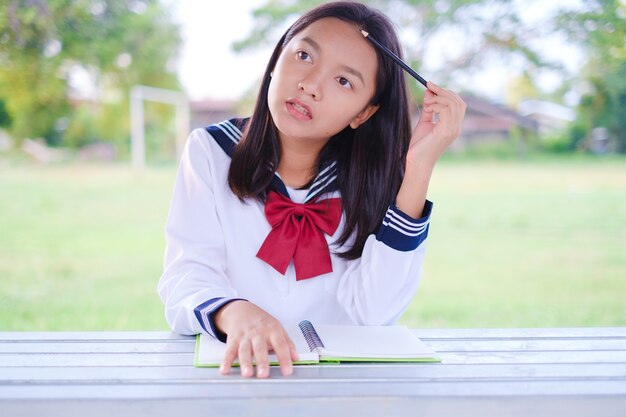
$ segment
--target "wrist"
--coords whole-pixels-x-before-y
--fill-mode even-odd
[[[396,207],[409,216],[415,219],[420,218],[423,211],[424,205],[432,171],[432,167],[426,166],[419,166],[409,169],[408,167],[396,198]]]
[[[429,179],[433,172],[436,161],[429,158],[418,158],[410,160],[407,159],[405,170],[405,177],[414,178],[427,178]]]
[[[230,317],[232,317],[233,313],[241,303],[246,303],[249,301],[243,300],[235,300],[225,304],[221,307],[217,311],[214,316],[214,323],[217,329],[225,334],[228,334],[228,330],[231,322]]]

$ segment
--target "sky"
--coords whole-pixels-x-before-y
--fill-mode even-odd
[[[269,46],[255,51],[246,51],[238,54],[233,51],[231,46],[233,42],[245,38],[252,24],[251,11],[266,0],[209,1],[179,0],[173,3],[173,7],[182,29],[183,45],[179,58],[178,73],[185,92],[192,100],[211,99],[237,99],[246,91],[250,89],[261,76],[271,52]],[[463,83],[480,86],[480,93],[497,101],[504,101],[504,93],[508,80],[517,73],[515,68],[507,68],[499,65],[491,66],[467,79]],[[569,5],[579,0],[547,0],[543,2],[520,0],[527,19],[539,19],[551,10],[562,5]],[[575,68],[581,65],[581,55],[575,51],[567,48],[557,40],[545,41],[544,50],[552,50],[564,58],[568,67]],[[537,75],[539,84],[546,88],[555,87],[559,80],[547,73]],[[442,39],[442,44],[444,48],[446,40]],[[436,81],[436,73],[432,78]]]
[[[177,16],[182,26],[183,48],[180,55],[178,71],[184,90],[192,100],[208,98],[215,99],[235,99],[251,87],[262,74],[271,51],[267,49],[253,52],[233,53],[231,46],[234,41],[245,38],[252,23],[251,12],[254,7],[262,4],[264,0],[208,1],[181,0],[176,2]]]

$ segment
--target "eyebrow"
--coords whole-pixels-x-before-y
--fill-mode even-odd
[[[361,72],[354,68],[346,65],[343,65],[341,68],[345,71],[351,74],[360,79],[361,83],[365,86],[365,82]],[[305,37],[301,40],[307,43],[318,53],[322,52],[321,51],[321,47],[320,46],[316,41],[309,37]]]

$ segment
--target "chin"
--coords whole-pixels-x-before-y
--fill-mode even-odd
[[[302,125],[302,122],[295,120],[288,114],[280,114],[280,111],[276,116],[275,112],[270,110],[271,117],[273,122],[276,127],[277,131],[282,135],[295,138],[302,136],[303,134],[310,133],[310,129]]]

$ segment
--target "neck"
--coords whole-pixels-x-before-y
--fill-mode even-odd
[[[312,180],[317,170],[317,162],[320,151],[326,142],[306,143],[289,141],[281,139],[281,156],[277,171],[286,186],[294,188],[301,188]]]

